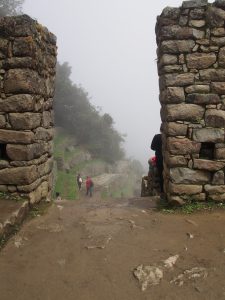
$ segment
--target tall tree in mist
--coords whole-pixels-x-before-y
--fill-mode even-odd
[[[57,66],[56,87],[54,103],[55,117],[56,126],[62,127],[74,135],[80,144],[85,144],[95,157],[99,157],[108,161],[111,162],[124,158],[124,152],[120,144],[123,142],[123,138],[119,132],[113,127],[113,118],[108,114],[101,115],[97,109],[90,102],[89,94],[80,86],[78,86],[70,80],[71,68],[68,63],[64,63]]]
[[[22,6],[24,2],[24,0],[0,0],[0,17],[7,16],[17,15],[21,13],[22,13]]]

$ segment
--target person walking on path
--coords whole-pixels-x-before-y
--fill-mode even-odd
[[[94,185],[92,179],[88,176],[87,175],[86,182],[86,195],[92,197],[93,191],[93,187]]]
[[[82,179],[81,175],[79,173],[77,176],[77,184],[80,191],[81,189],[83,180]]]

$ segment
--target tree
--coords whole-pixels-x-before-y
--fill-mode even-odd
[[[17,15],[21,13],[22,13],[22,6],[24,2],[24,0],[0,0],[0,17],[9,16]]]

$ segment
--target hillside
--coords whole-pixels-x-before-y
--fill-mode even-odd
[[[84,145],[78,145],[76,139],[73,135],[66,133],[63,129],[58,127],[55,131],[54,148],[54,173],[55,179],[54,194],[59,193],[62,198],[72,200],[79,199],[79,193],[77,188],[76,179],[77,174],[80,173],[84,181],[85,181],[86,176],[92,176],[95,186],[95,191],[98,191],[102,198],[106,199],[109,197],[119,198],[124,197],[130,197],[135,194],[139,194],[140,184],[140,179],[142,174],[142,170],[140,166],[138,168],[138,163],[130,160],[121,160],[111,164],[101,159],[93,157]],[[84,187],[82,192],[84,194]]]

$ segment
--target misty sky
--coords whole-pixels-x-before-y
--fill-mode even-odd
[[[73,71],[71,79],[76,83],[82,85],[90,94],[92,104],[102,107],[103,112],[108,112],[114,119],[116,128],[122,133],[127,133],[125,147],[128,155],[138,159],[145,165],[151,153],[149,146],[155,133],[159,133],[160,121],[160,107],[158,97],[158,80],[156,58],[155,26],[156,18],[166,6],[179,7],[183,1],[173,0],[162,0],[156,1],[144,0],[39,0],[25,0],[24,11],[44,25],[57,36],[58,44],[58,58],[60,62],[68,61]]]

